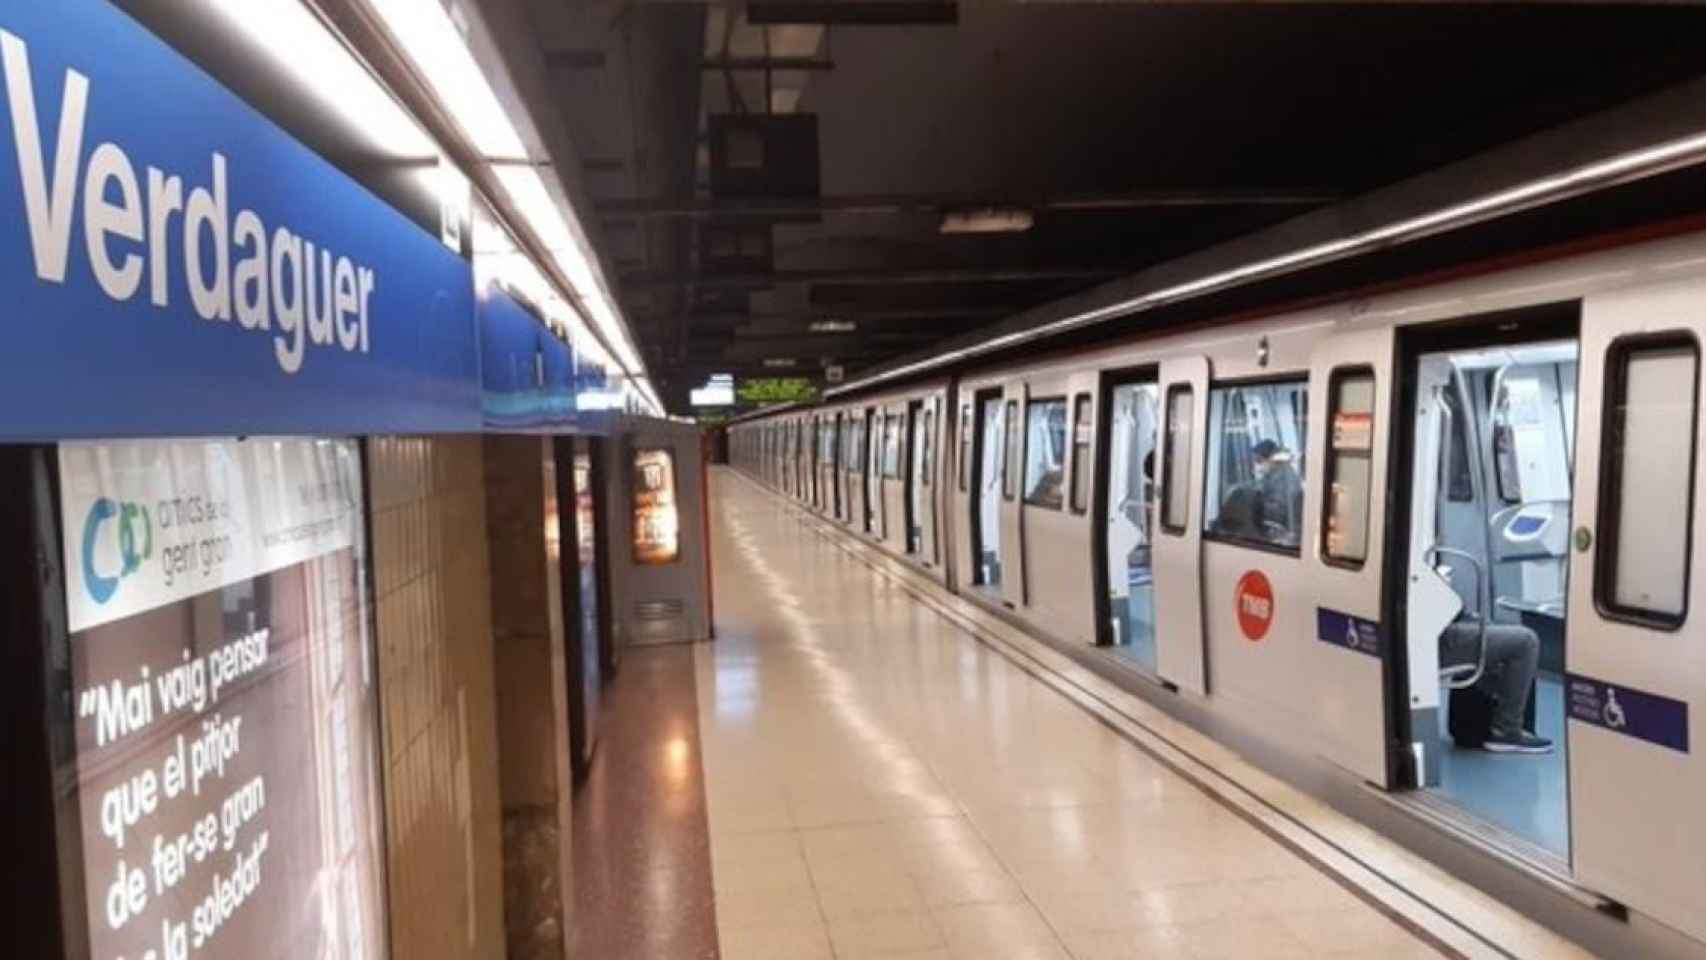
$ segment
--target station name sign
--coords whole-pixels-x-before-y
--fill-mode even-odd
[[[0,196],[0,318],[19,374],[0,387],[0,439],[173,434],[441,431],[479,428],[479,362],[471,269],[465,260],[263,117],[114,7],[100,0],[15,5],[0,15],[5,117],[0,123]]]

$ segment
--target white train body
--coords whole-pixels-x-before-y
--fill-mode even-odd
[[[1706,630],[1701,630],[1700,468],[1699,347],[1706,324],[1706,234],[1686,234],[1316,306],[982,367],[973,362],[937,377],[737,423],[729,431],[735,464],[972,599],[1071,650],[1098,650],[1153,700],[1175,699],[1279,753],[1314,758],[1395,796],[1435,796],[1490,847],[1577,891],[1602,896],[1697,943],[1706,943],[1706,731],[1693,701],[1706,698]],[[1538,637],[1541,662],[1530,703],[1559,741],[1551,760],[1465,752],[1447,729],[1454,691],[1488,665],[1450,662],[1442,630],[1486,640],[1490,626]]]

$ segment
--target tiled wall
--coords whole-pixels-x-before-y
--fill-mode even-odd
[[[569,861],[570,767],[568,749],[567,675],[562,614],[555,467],[550,440],[523,436],[487,436],[484,441],[489,552],[491,559],[493,631],[498,685],[498,721],[509,960],[559,960],[565,955],[570,905]]]
[[[368,449],[383,728],[392,955],[417,960],[504,958],[505,954],[502,848],[493,648],[482,445],[479,437],[389,438],[370,439]]]

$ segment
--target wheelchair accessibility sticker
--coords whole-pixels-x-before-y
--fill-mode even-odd
[[[1382,647],[1378,623],[1331,609],[1317,607],[1317,640],[1349,649],[1375,657],[1382,657]]]
[[[1684,702],[1571,673],[1568,678],[1568,716],[1572,719],[1684,753],[1689,753],[1688,705]]]

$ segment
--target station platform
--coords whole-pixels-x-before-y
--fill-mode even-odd
[[[879,957],[1086,960],[1138,957],[1242,958],[1494,956],[1586,956],[1574,947],[1271,781],[1250,790],[1256,775],[1223,751],[1170,729],[1156,716],[1138,716],[1151,733],[1125,723],[1142,708],[1117,704],[1037,651],[1023,652],[920,577],[909,579],[845,535],[729,469],[712,473],[716,641],[640,652],[651,676],[658,657],[691,664],[698,729],[654,730],[657,743],[621,746],[657,761],[629,769],[673,784],[672,801],[640,813],[625,832],[638,844],[631,910],[658,910],[653,922],[630,915],[633,953],[605,941],[599,956],[658,956],[668,927],[669,955],[755,960]],[[650,834],[669,849],[645,853]]]

